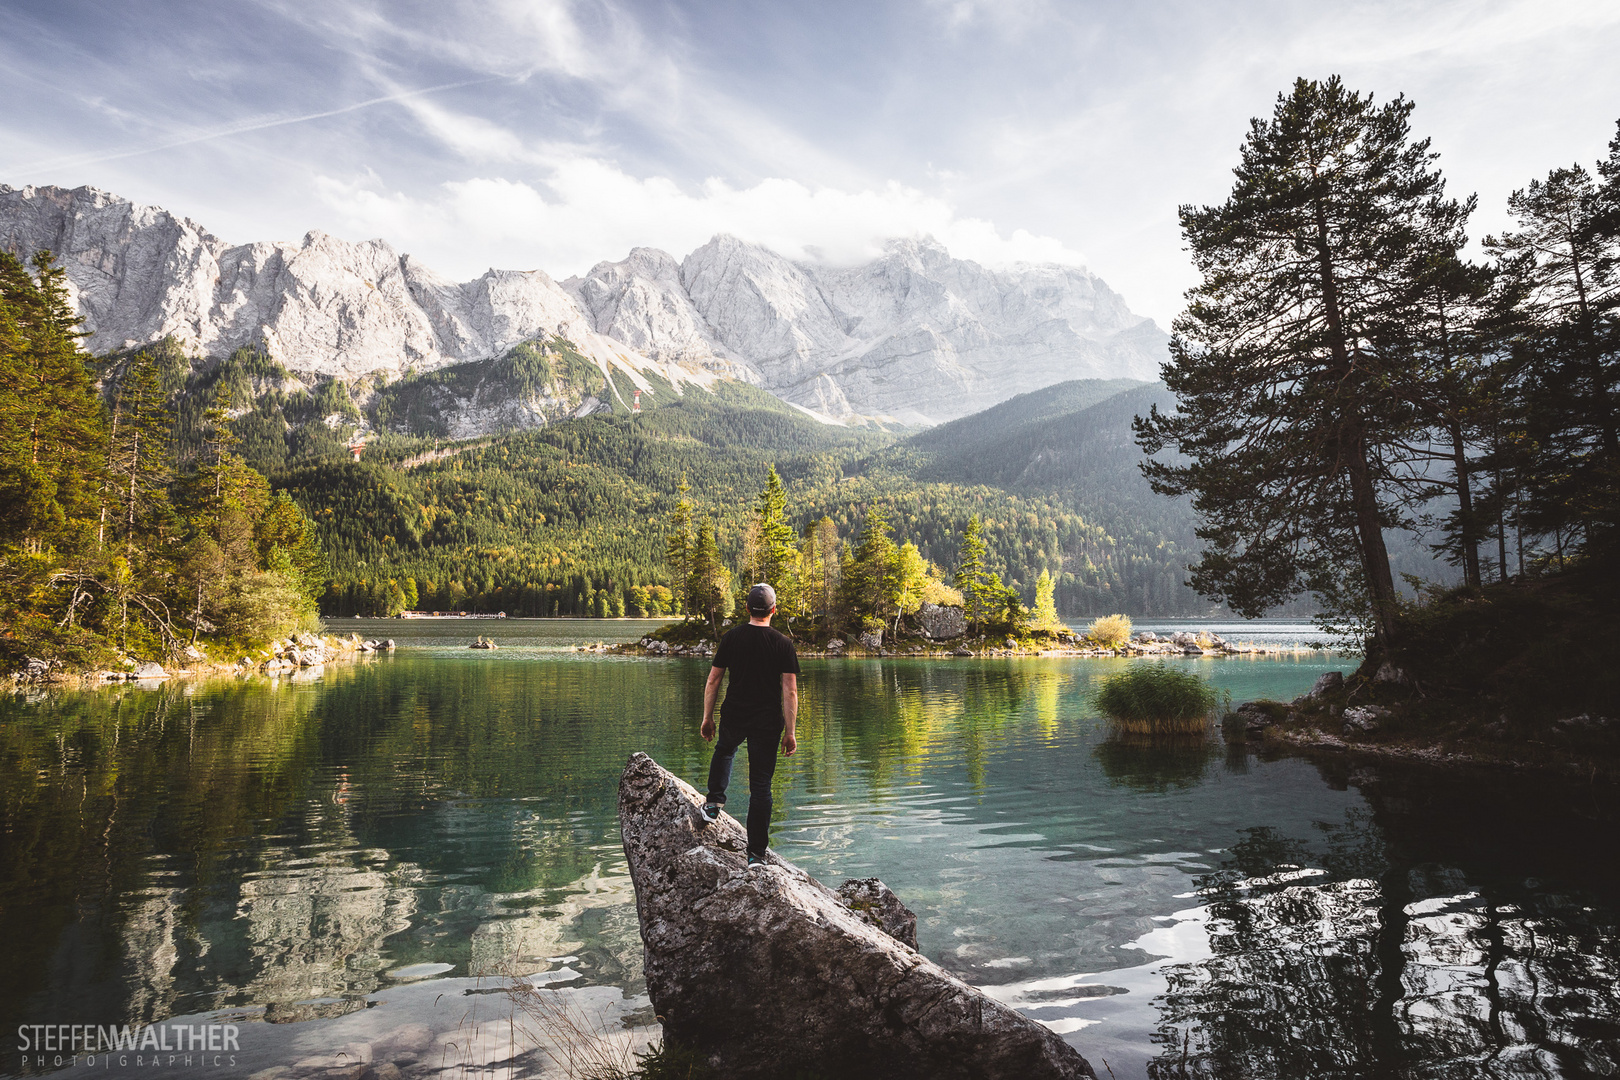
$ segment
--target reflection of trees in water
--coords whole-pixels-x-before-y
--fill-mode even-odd
[[[1093,753],[1105,775],[1113,782],[1140,792],[1163,792],[1173,788],[1191,787],[1202,780],[1218,750],[1211,740],[1201,735],[1194,737],[1146,736],[1114,733],[1094,748]]]
[[[1527,1077],[1612,1074],[1620,1065],[1620,944],[1612,924],[1600,923],[1588,905],[1557,894],[1531,895],[1519,904],[1485,896],[1452,867],[1390,865],[1381,852],[1386,840],[1364,812],[1337,827],[1322,827],[1326,844],[1308,845],[1268,829],[1249,830],[1218,871],[1198,881],[1208,905],[1209,960],[1169,966],[1158,1041],[1165,1049],[1148,1067],[1151,1077]]]

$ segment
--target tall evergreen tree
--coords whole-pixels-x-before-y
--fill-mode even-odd
[[[1561,551],[1569,538],[1614,526],[1620,495],[1620,325],[1620,240],[1607,207],[1620,180],[1608,176],[1601,186],[1584,167],[1558,168],[1510,196],[1508,208],[1519,229],[1484,240],[1513,292],[1519,327],[1517,343],[1518,421],[1528,453],[1522,490],[1525,524],[1534,532],[1553,534]]]
[[[758,497],[756,505],[757,545],[756,569],[758,580],[770,583],[777,593],[779,610],[789,618],[801,611],[801,601],[798,577],[798,554],[795,548],[795,531],[786,519],[786,492],[773,463],[769,469],[766,482]]]
[[[677,487],[677,502],[669,518],[666,536],[666,563],[669,569],[673,599],[680,611],[690,617],[696,611],[689,601],[688,587],[692,574],[692,557],[694,544],[692,506],[688,494],[690,487],[684,472]]]
[[[169,483],[172,477],[171,442],[172,418],[163,392],[156,363],[146,352],[138,353],[117,380],[112,410],[113,417],[108,460],[111,483],[108,500],[113,508],[114,533],[122,540],[127,556],[144,540],[155,540],[172,528],[173,511],[169,496]]]
[[[14,256],[0,251],[0,539],[37,554],[50,547],[73,548],[86,537],[85,520],[93,514],[104,434],[102,416],[79,344],[79,321],[67,299],[64,273],[44,251],[35,257],[37,282]]]
[[[960,562],[953,578],[954,585],[962,593],[966,618],[971,627],[977,630],[993,615],[993,590],[987,579],[985,560],[986,548],[979,516],[975,514],[970,516],[962,536],[960,551]]]
[[[690,612],[706,620],[718,639],[721,622],[730,615],[733,607],[730,588],[731,576],[720,559],[713,523],[704,520],[698,528],[691,551],[686,592]]]
[[[1349,90],[1335,76],[1324,82],[1301,80],[1278,101],[1270,120],[1253,120],[1231,196],[1220,206],[1181,208],[1182,229],[1202,278],[1178,320],[1164,379],[1178,398],[1178,413],[1138,419],[1138,440],[1150,455],[1175,446],[1190,462],[1149,461],[1143,469],[1161,494],[1192,496],[1206,548],[1191,577],[1198,591],[1253,617],[1302,592],[1315,592],[1330,608],[1361,607],[1378,642],[1393,637],[1398,603],[1383,530],[1406,523],[1399,502],[1412,473],[1404,447],[1423,424],[1407,395],[1410,330],[1423,268],[1462,245],[1466,208],[1448,203],[1428,142],[1410,138],[1411,103],[1401,97],[1381,106]]]
[[[881,506],[874,504],[868,509],[861,535],[844,576],[844,585],[847,607],[856,616],[870,619],[881,626],[895,613],[900,593],[897,566],[898,549],[890,536],[886,514]]]

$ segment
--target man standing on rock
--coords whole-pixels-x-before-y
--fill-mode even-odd
[[[750,621],[725,633],[716,650],[706,685],[700,734],[706,742],[715,739],[714,712],[724,672],[730,670],[730,680],[723,706],[718,740],[710,767],[704,817],[711,822],[717,820],[726,796],[736,750],[746,740],[749,745],[749,806],[747,815],[748,865],[762,862],[767,847],[772,806],[771,784],[776,765],[778,744],[787,757],[795,754],[799,663],[792,640],[769,626],[777,607],[773,586],[762,583],[751,586],[746,603]]]

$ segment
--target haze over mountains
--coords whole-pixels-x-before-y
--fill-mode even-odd
[[[215,358],[257,342],[292,373],[351,380],[378,375],[387,381],[452,365],[497,358],[522,341],[559,334],[603,369],[655,373],[678,385],[732,377],[833,420],[874,417],[914,424],[938,423],[983,409],[1013,396],[1070,379],[1156,379],[1168,336],[1085,269],[1050,264],[994,269],[956,258],[929,238],[892,240],[881,258],[853,268],[799,263],[730,236],[718,236],[683,259],[645,247],[560,284],[542,271],[489,271],[471,282],[453,283],[381,240],[353,243],[314,231],[300,241],[232,245],[191,220],[95,189],[0,186],[0,246],[20,255],[51,249],[65,267],[94,352],[143,345],[172,334],[190,351]]]

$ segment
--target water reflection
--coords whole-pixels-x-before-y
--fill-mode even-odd
[[[1096,747],[1093,753],[1103,772],[1111,780],[1130,789],[1143,792],[1163,792],[1174,787],[1189,787],[1202,781],[1219,751],[1216,743],[1208,737],[1151,737],[1114,733]]]
[[[1110,660],[806,662],[799,754],[778,773],[776,846],[823,878],[882,875],[916,911],[925,953],[1059,1030],[1117,1076],[1578,1075],[1614,1067],[1617,859],[1612,802],[1561,784],[1436,781],[1430,775],[1252,755],[1242,747],[1133,745],[1107,739],[1085,691]],[[570,654],[540,627],[514,624],[497,653],[470,653],[451,627],[390,629],[401,652],[309,680],[35,695],[0,703],[0,910],[11,977],[0,985],[0,1031],[24,1022],[138,1022],[231,1008],[268,1021],[316,1024],[298,1045],[360,1034],[420,984],[423,1003],[497,976],[524,975],[599,993],[627,1023],[645,1021],[639,937],[614,816],[616,774],[632,750],[645,750],[690,779],[703,774],[709,748],[695,734],[704,665]],[[1333,659],[1199,663],[1238,697],[1302,692]]]

